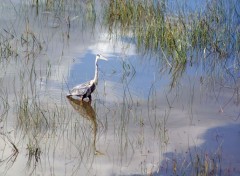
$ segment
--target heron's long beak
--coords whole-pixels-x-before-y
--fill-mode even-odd
[[[100,56],[99,60],[100,59],[108,61],[109,60],[105,57],[101,55]]]

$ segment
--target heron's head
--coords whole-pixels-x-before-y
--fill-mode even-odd
[[[100,59],[104,60],[108,61],[106,60],[109,60],[100,54],[97,54],[96,57],[96,61]]]

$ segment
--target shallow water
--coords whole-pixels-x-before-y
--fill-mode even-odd
[[[5,8],[1,8],[0,26],[3,39],[8,38],[13,50],[19,54],[15,57],[2,57],[0,64],[0,125],[1,129],[0,148],[1,152],[0,173],[4,175],[131,175],[168,175],[190,173],[201,173],[193,168],[201,168],[206,165],[218,175],[240,175],[239,147],[240,143],[239,75],[234,75],[235,84],[222,70],[221,64],[214,67],[198,64],[194,65],[188,64],[186,71],[182,74],[175,86],[171,87],[172,76],[169,72],[169,68],[163,68],[160,62],[150,55],[143,56],[137,52],[135,44],[120,36],[118,38],[110,37],[105,27],[98,22],[85,24],[85,20],[90,18],[89,15],[84,16],[84,12],[78,13],[73,10],[57,14],[40,7],[37,15],[35,6],[20,4],[12,4],[4,0]],[[101,53],[110,60],[106,61],[99,61],[99,82],[91,104],[65,98],[69,89],[77,84],[93,79],[95,57],[96,53]],[[68,29],[67,18],[69,14],[72,28]],[[36,41],[41,42],[41,50],[39,45]],[[11,15],[6,14],[8,8]]]

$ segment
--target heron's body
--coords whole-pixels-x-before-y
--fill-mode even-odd
[[[96,87],[96,84],[92,81],[88,81],[88,82],[81,84],[78,85],[73,88],[72,89],[70,92],[71,93],[67,96],[78,96],[82,98],[82,101],[83,99],[88,97],[90,101],[91,99],[91,95],[94,91]]]
[[[66,96],[69,96],[67,97],[72,96],[77,96],[81,97],[82,101],[85,98],[89,98],[90,102],[91,100],[91,95],[94,91],[96,88],[97,83],[98,79],[98,59],[102,59],[107,60],[107,59],[98,54],[96,57],[95,64],[95,74],[94,79],[85,83],[81,84],[80,84],[76,86],[71,90],[70,89],[70,94]]]

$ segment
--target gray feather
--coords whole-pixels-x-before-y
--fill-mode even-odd
[[[95,86],[93,82],[92,84],[92,81],[87,82],[82,84],[80,84],[76,86],[71,90],[70,91],[70,95],[75,96],[83,96],[85,95],[86,97],[90,95],[91,95],[91,93],[95,90]]]

